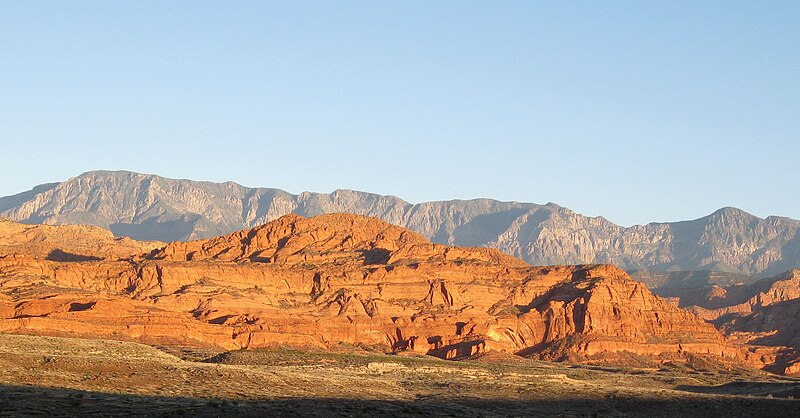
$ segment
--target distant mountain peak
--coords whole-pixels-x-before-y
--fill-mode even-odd
[[[759,218],[741,209],[735,207],[727,206],[719,209],[713,212],[710,216],[723,217],[751,218]]]

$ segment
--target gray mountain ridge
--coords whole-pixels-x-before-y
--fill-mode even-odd
[[[232,182],[220,183],[173,179],[124,171],[91,171],[59,183],[43,184],[23,193],[0,198],[0,216],[23,223],[88,224],[110,229],[115,235],[147,240],[175,241],[205,238],[259,225],[289,213],[307,216],[336,212],[346,212],[375,217],[415,231],[438,243],[462,246],[485,246],[495,248],[536,265],[610,263],[628,270],[676,271],[709,270],[766,277],[800,266],[800,220],[774,216],[762,219],[728,206],[700,219],[623,227],[600,217],[587,217],[554,203],[540,204],[477,199],[428,202],[412,204],[397,197],[341,189],[330,193],[305,192],[295,195],[276,188],[250,188]]]

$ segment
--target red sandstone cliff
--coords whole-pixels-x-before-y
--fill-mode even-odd
[[[452,359],[491,349],[546,358],[595,358],[622,352],[658,357],[676,357],[689,352],[745,360],[746,351],[728,342],[713,326],[656,296],[618,268],[606,265],[535,267],[491,249],[454,247],[432,244],[419,235],[372,218],[334,213],[308,219],[291,214],[254,229],[206,240],[173,244],[124,261],[105,254],[89,261],[65,262],[17,255],[0,258],[0,331],[76,335],[106,338],[129,338],[161,343],[214,345],[229,349],[289,345],[326,347],[342,343],[379,345],[394,351],[410,350]]]

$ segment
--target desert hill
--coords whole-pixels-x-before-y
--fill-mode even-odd
[[[143,253],[164,246],[162,242],[154,242],[138,241],[125,237],[116,238],[110,231],[98,227],[81,225],[52,226],[46,225],[24,225],[6,220],[0,219],[0,257],[14,255],[57,261],[77,261],[124,258]]]
[[[289,214],[265,225],[219,237],[185,243],[178,242],[126,259],[104,256],[78,262],[16,257],[0,258],[0,328],[3,332],[119,339],[166,345],[212,346],[226,349],[289,346],[329,348],[341,344],[379,347],[384,351],[428,354],[443,358],[460,358],[493,350],[537,358],[600,361],[620,355],[639,355],[658,361],[700,355],[737,363],[758,363],[744,348],[731,343],[710,324],[654,294],[616,267],[601,265],[534,267],[492,249],[455,247],[431,243],[418,234],[376,219],[347,214],[332,214],[309,218]]]
[[[296,195],[278,189],[245,187],[231,182],[215,183],[173,179],[129,172],[94,171],[57,183],[42,185],[17,195],[0,198],[0,216],[25,223],[68,224],[90,224],[111,230],[117,236],[169,242],[212,237],[243,229],[253,228],[290,213],[308,217],[326,213],[345,212],[379,218],[389,223],[410,229],[436,243],[460,246],[483,246],[497,249],[535,265],[604,263],[617,265],[627,270],[680,271],[709,270],[768,277],[800,266],[800,221],[774,216],[762,219],[735,208],[724,208],[697,220],[621,227],[601,217],[587,217],[550,202],[544,205],[483,199],[430,202],[412,204],[395,197],[340,189],[329,194],[304,192]]]

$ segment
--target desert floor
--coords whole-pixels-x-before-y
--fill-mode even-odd
[[[128,342],[0,334],[0,416],[142,415],[147,416],[409,416],[726,416],[800,416],[800,379],[785,378],[751,370],[671,364],[654,367],[579,365],[535,361],[512,356],[488,355],[472,360],[454,362],[428,357],[394,356],[354,349],[331,352],[278,349],[219,353],[208,350],[164,349]]]

